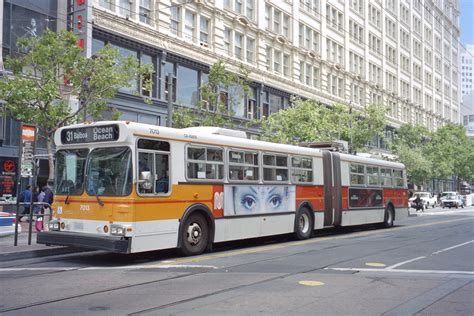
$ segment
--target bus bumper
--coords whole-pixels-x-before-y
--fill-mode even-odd
[[[37,235],[37,244],[55,245],[68,246],[110,251],[110,252],[125,253],[130,253],[131,247],[131,238],[104,236],[92,236],[87,234],[52,231],[45,232],[39,232]]]

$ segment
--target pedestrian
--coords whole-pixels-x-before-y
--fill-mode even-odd
[[[44,193],[44,197],[43,202],[48,203],[44,206],[46,206],[50,207],[52,204],[54,200],[54,194],[52,188],[54,183],[50,180],[48,180],[47,184],[43,189]]]
[[[45,192],[44,191],[39,189],[39,187],[36,188],[37,192],[34,198],[34,202],[36,202],[35,206],[34,204],[33,212],[34,214],[38,214],[42,212],[43,206],[42,202],[44,201]]]
[[[30,213],[30,205],[32,200],[32,196],[31,185],[27,185],[25,189],[21,192],[19,197],[19,201],[23,207],[23,213],[22,211],[20,220],[22,221],[26,221],[28,220],[28,216]]]
[[[43,229],[48,231],[48,227],[50,219],[52,212],[51,206],[54,200],[53,185],[54,184],[52,180],[48,180],[46,185],[43,190],[44,191],[43,206],[44,204],[43,211]]]

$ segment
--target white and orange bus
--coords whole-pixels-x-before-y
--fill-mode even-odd
[[[315,230],[323,228],[378,223],[391,227],[394,221],[407,216],[408,195],[404,165],[397,163],[316,149],[247,139],[244,132],[208,127],[178,129],[128,122],[106,121],[62,127],[55,133],[56,153],[56,191],[53,216],[48,226],[50,230],[38,234],[37,243],[76,246],[126,253],[132,253],[177,247],[186,255],[197,255],[210,248],[214,243],[273,235],[293,233],[299,239],[309,238]]]

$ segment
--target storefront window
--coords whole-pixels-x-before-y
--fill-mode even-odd
[[[199,93],[198,92],[198,71],[179,65],[177,72],[177,89],[176,102],[185,106],[189,106],[193,107],[197,105]]]
[[[234,112],[234,116],[240,118],[244,118],[245,116],[245,104],[244,91],[242,87],[240,86],[234,86],[229,88],[229,96],[231,101],[232,111]]]
[[[119,63],[125,58],[129,57],[130,56],[136,58],[137,58],[137,51],[123,47],[116,45],[111,45],[115,48],[119,50]],[[135,78],[129,81],[129,87],[123,87],[119,89],[119,91],[129,93],[133,93],[137,91],[138,89],[138,85],[137,78]]]
[[[152,56],[146,54],[142,54],[141,57],[141,64],[144,65],[151,65],[152,69],[153,69],[153,73],[149,74],[145,74],[141,83],[141,90],[142,95],[149,97],[154,97],[156,96],[155,87],[155,80],[154,80],[156,72],[155,64],[154,64]],[[147,82],[152,83],[147,86],[146,85]]]

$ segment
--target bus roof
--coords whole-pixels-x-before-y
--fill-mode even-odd
[[[59,128],[55,134],[55,143],[58,149],[63,148],[82,147],[96,143],[107,143],[124,142],[130,144],[135,144],[136,137],[154,138],[173,141],[177,141],[214,146],[225,146],[238,149],[247,150],[258,150],[270,152],[302,155],[322,157],[322,150],[314,148],[303,147],[292,145],[282,144],[243,138],[244,132],[214,127],[196,127],[180,129],[166,127],[126,121],[98,121],[100,122],[82,123]],[[372,158],[340,153],[341,160],[357,163],[362,163],[401,169],[404,169],[404,165],[400,163],[387,161],[379,159]],[[98,135],[84,135],[84,133],[95,133],[99,130]],[[72,135],[72,141],[68,142],[65,137]],[[117,126],[118,129],[116,135],[114,130]],[[102,136],[101,132],[106,133]]]

